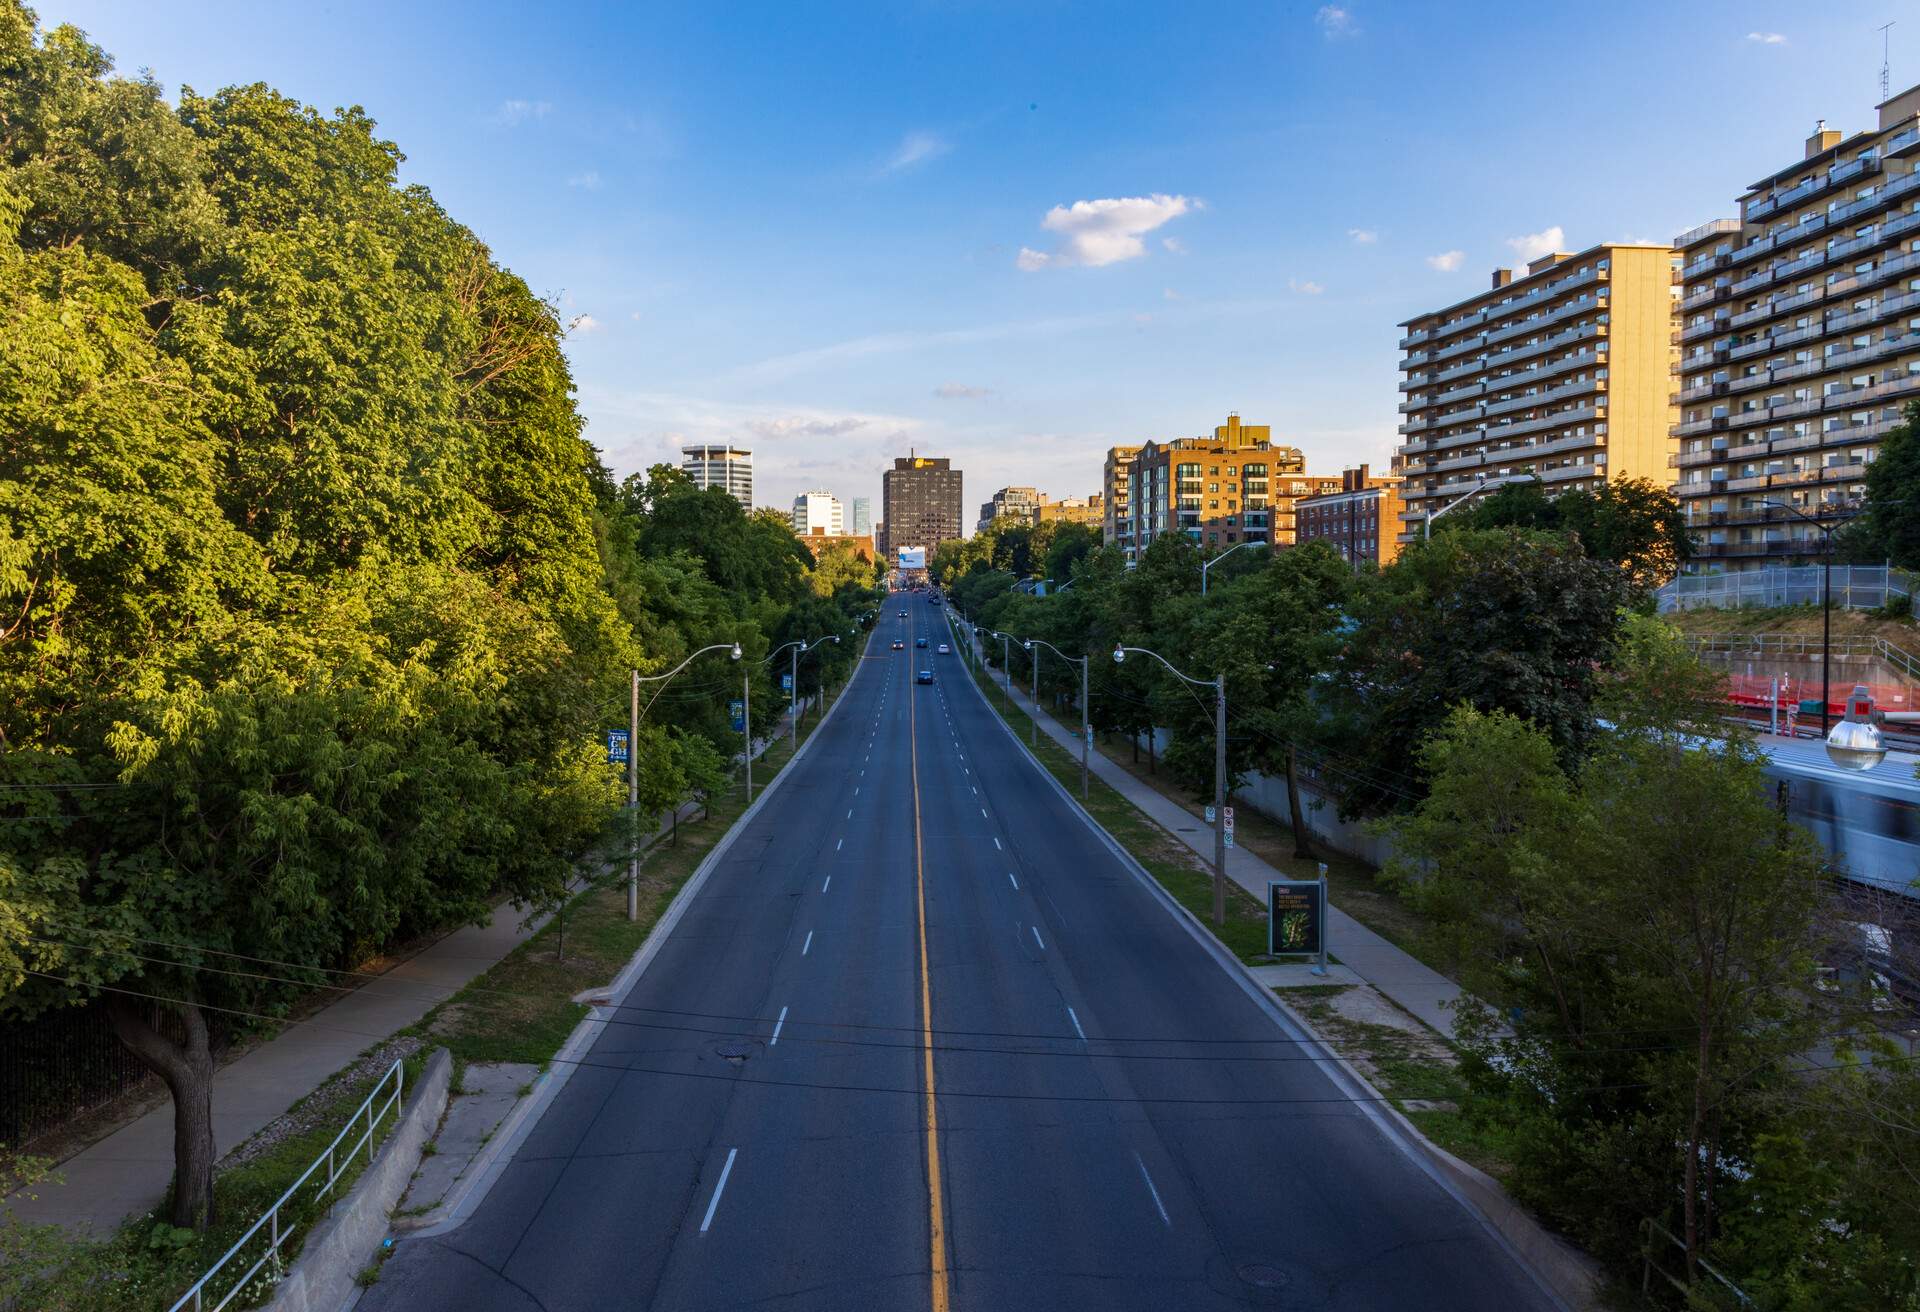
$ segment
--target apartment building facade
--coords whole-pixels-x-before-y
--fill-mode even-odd
[[[1084,498],[1070,497],[1055,499],[1043,496],[1035,514],[1035,523],[1059,522],[1085,525],[1098,530],[1104,527],[1104,497],[1102,493],[1094,493]]]
[[[1035,521],[1039,506],[1047,499],[1034,487],[1002,487],[981,505],[975,530],[984,531],[997,518],[1009,515],[1030,523]]]
[[[872,500],[867,497],[855,497],[850,504],[850,515],[849,532],[855,536],[872,536],[875,527],[872,521]]]
[[[1189,438],[1143,443],[1133,461],[1130,492],[1131,530],[1121,529],[1129,560],[1137,559],[1162,534],[1177,531],[1207,550],[1218,550],[1245,542],[1292,543],[1294,500],[1328,488],[1329,480],[1306,477],[1303,456],[1297,448],[1271,446],[1269,426],[1243,425],[1236,414],[1210,438]]]
[[[1366,464],[1342,472],[1339,490],[1300,499],[1295,505],[1297,546],[1314,541],[1328,541],[1351,565],[1385,566],[1398,557],[1403,506],[1398,476],[1372,476]]]
[[[1537,477],[1551,494],[1633,476],[1665,485],[1677,411],[1672,398],[1676,294],[1675,255],[1669,246],[1607,243],[1576,254],[1552,253],[1530,263],[1522,272],[1495,270],[1488,291],[1402,323],[1402,443],[1393,457],[1393,472],[1402,478],[1401,543],[1418,536],[1422,520],[1468,494]]]
[[[682,469],[699,488],[720,487],[733,496],[748,513],[753,510],[753,464],[751,451],[726,444],[717,445],[700,444],[682,446]]]
[[[1106,544],[1119,546],[1127,552],[1128,559],[1134,559],[1133,529],[1130,497],[1133,468],[1141,447],[1137,444],[1109,447],[1104,461],[1102,487],[1103,537]]]
[[[1693,535],[1696,557],[1691,569],[1734,572],[1821,554],[1824,528],[1855,514],[1864,496],[1866,469],[1908,402],[1920,397],[1920,86],[1877,105],[1877,127],[1848,136],[1819,124],[1798,161],[1756,182],[1738,199],[1740,218],[1707,223],[1675,240],[1682,253],[1681,350],[1673,486]]]
[[[922,547],[930,558],[940,542],[963,537],[963,474],[952,467],[950,458],[920,457],[916,454],[894,460],[893,468],[883,472],[883,524],[885,541],[882,549],[890,561],[901,548]]]

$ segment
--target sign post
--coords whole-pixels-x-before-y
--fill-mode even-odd
[[[1227,848],[1232,848],[1234,844],[1234,810],[1231,806],[1223,807],[1224,828],[1224,843]]]
[[[629,759],[629,732],[625,730],[610,730],[607,734],[607,764],[626,764]]]

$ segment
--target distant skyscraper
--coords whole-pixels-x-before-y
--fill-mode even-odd
[[[851,526],[849,531],[856,536],[870,536],[873,531],[871,511],[871,498],[859,497],[851,500]]]
[[[895,459],[893,468],[883,472],[883,508],[887,558],[890,562],[901,548],[924,547],[930,555],[942,541],[962,538],[962,472],[952,468],[950,458],[907,457]]]
[[[753,471],[751,451],[726,445],[696,444],[683,447],[683,470],[698,488],[720,487],[728,491],[749,514],[753,508]]]
[[[791,515],[794,533],[801,536],[817,533],[839,536],[845,533],[843,509],[839,500],[826,491],[806,491],[795,498]]]

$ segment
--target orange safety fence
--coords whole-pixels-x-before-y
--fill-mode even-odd
[[[1765,712],[1777,709],[1783,714],[1797,710],[1800,702],[1820,697],[1821,685],[1819,679],[1730,674],[1725,677],[1729,702],[1743,708]],[[1885,711],[1907,711],[1917,709],[1911,690],[1903,684],[1866,683],[1877,709]],[[1844,717],[1846,700],[1856,682],[1836,680],[1829,689],[1829,712],[1835,718]]]

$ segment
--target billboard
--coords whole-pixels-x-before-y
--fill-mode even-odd
[[[915,570],[925,570],[927,566],[927,550],[923,547],[900,547],[897,553],[897,568],[904,571]]]
[[[1321,880],[1269,881],[1268,890],[1268,955],[1318,954],[1324,950],[1326,904],[1325,885]]]

